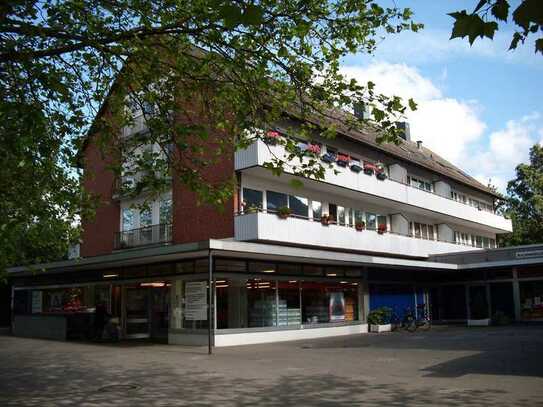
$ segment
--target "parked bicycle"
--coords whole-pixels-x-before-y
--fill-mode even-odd
[[[431,327],[431,323],[425,304],[418,304],[417,307],[417,316],[410,307],[405,308],[402,318],[397,313],[393,313],[391,317],[391,322],[393,330],[402,329],[406,330],[409,332],[414,332],[419,329],[423,331],[428,331]]]

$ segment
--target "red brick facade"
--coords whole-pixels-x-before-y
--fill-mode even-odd
[[[92,138],[91,138],[85,149],[84,156],[84,187],[87,192],[99,196],[99,205],[96,211],[95,217],[91,219],[83,219],[82,223],[83,231],[82,235],[81,254],[82,257],[87,257],[110,253],[112,252],[114,241],[114,234],[120,230],[120,207],[119,202],[113,199],[113,195],[115,183],[115,176],[107,167],[109,158],[104,156]]]

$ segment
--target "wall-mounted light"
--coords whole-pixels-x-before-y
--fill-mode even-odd
[[[114,278],[119,276],[119,274],[105,274],[104,273],[103,278]]]

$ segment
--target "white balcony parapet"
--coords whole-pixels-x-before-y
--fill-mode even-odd
[[[494,213],[484,211],[440,195],[413,187],[390,179],[380,180],[373,176],[366,175],[362,172],[356,173],[347,168],[342,168],[335,166],[333,171],[327,167],[324,182],[386,199],[400,203],[425,209],[437,213],[451,216],[487,226],[499,233],[512,232],[512,225],[510,220]],[[237,151],[235,155],[235,170],[241,170],[262,165],[276,157],[282,158],[286,154],[282,145],[270,146],[259,140],[251,145],[246,149]],[[291,169],[287,167],[284,172],[293,173]],[[340,171],[335,175],[334,170]]]
[[[301,218],[290,217],[286,219],[280,219],[276,214],[259,212],[239,215],[235,217],[235,239],[241,241],[264,241],[285,243],[289,244],[315,246],[343,250],[371,252],[375,253],[419,257],[425,258],[432,254],[438,254],[477,250],[470,246],[465,246],[447,242],[421,239],[387,232],[381,234],[373,230],[365,230],[358,232],[355,228],[331,224],[325,227],[319,222]]]

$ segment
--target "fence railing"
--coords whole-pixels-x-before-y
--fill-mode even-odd
[[[114,239],[114,249],[122,249],[142,246],[172,242],[172,224],[156,224],[137,229],[128,230],[116,233]]]

